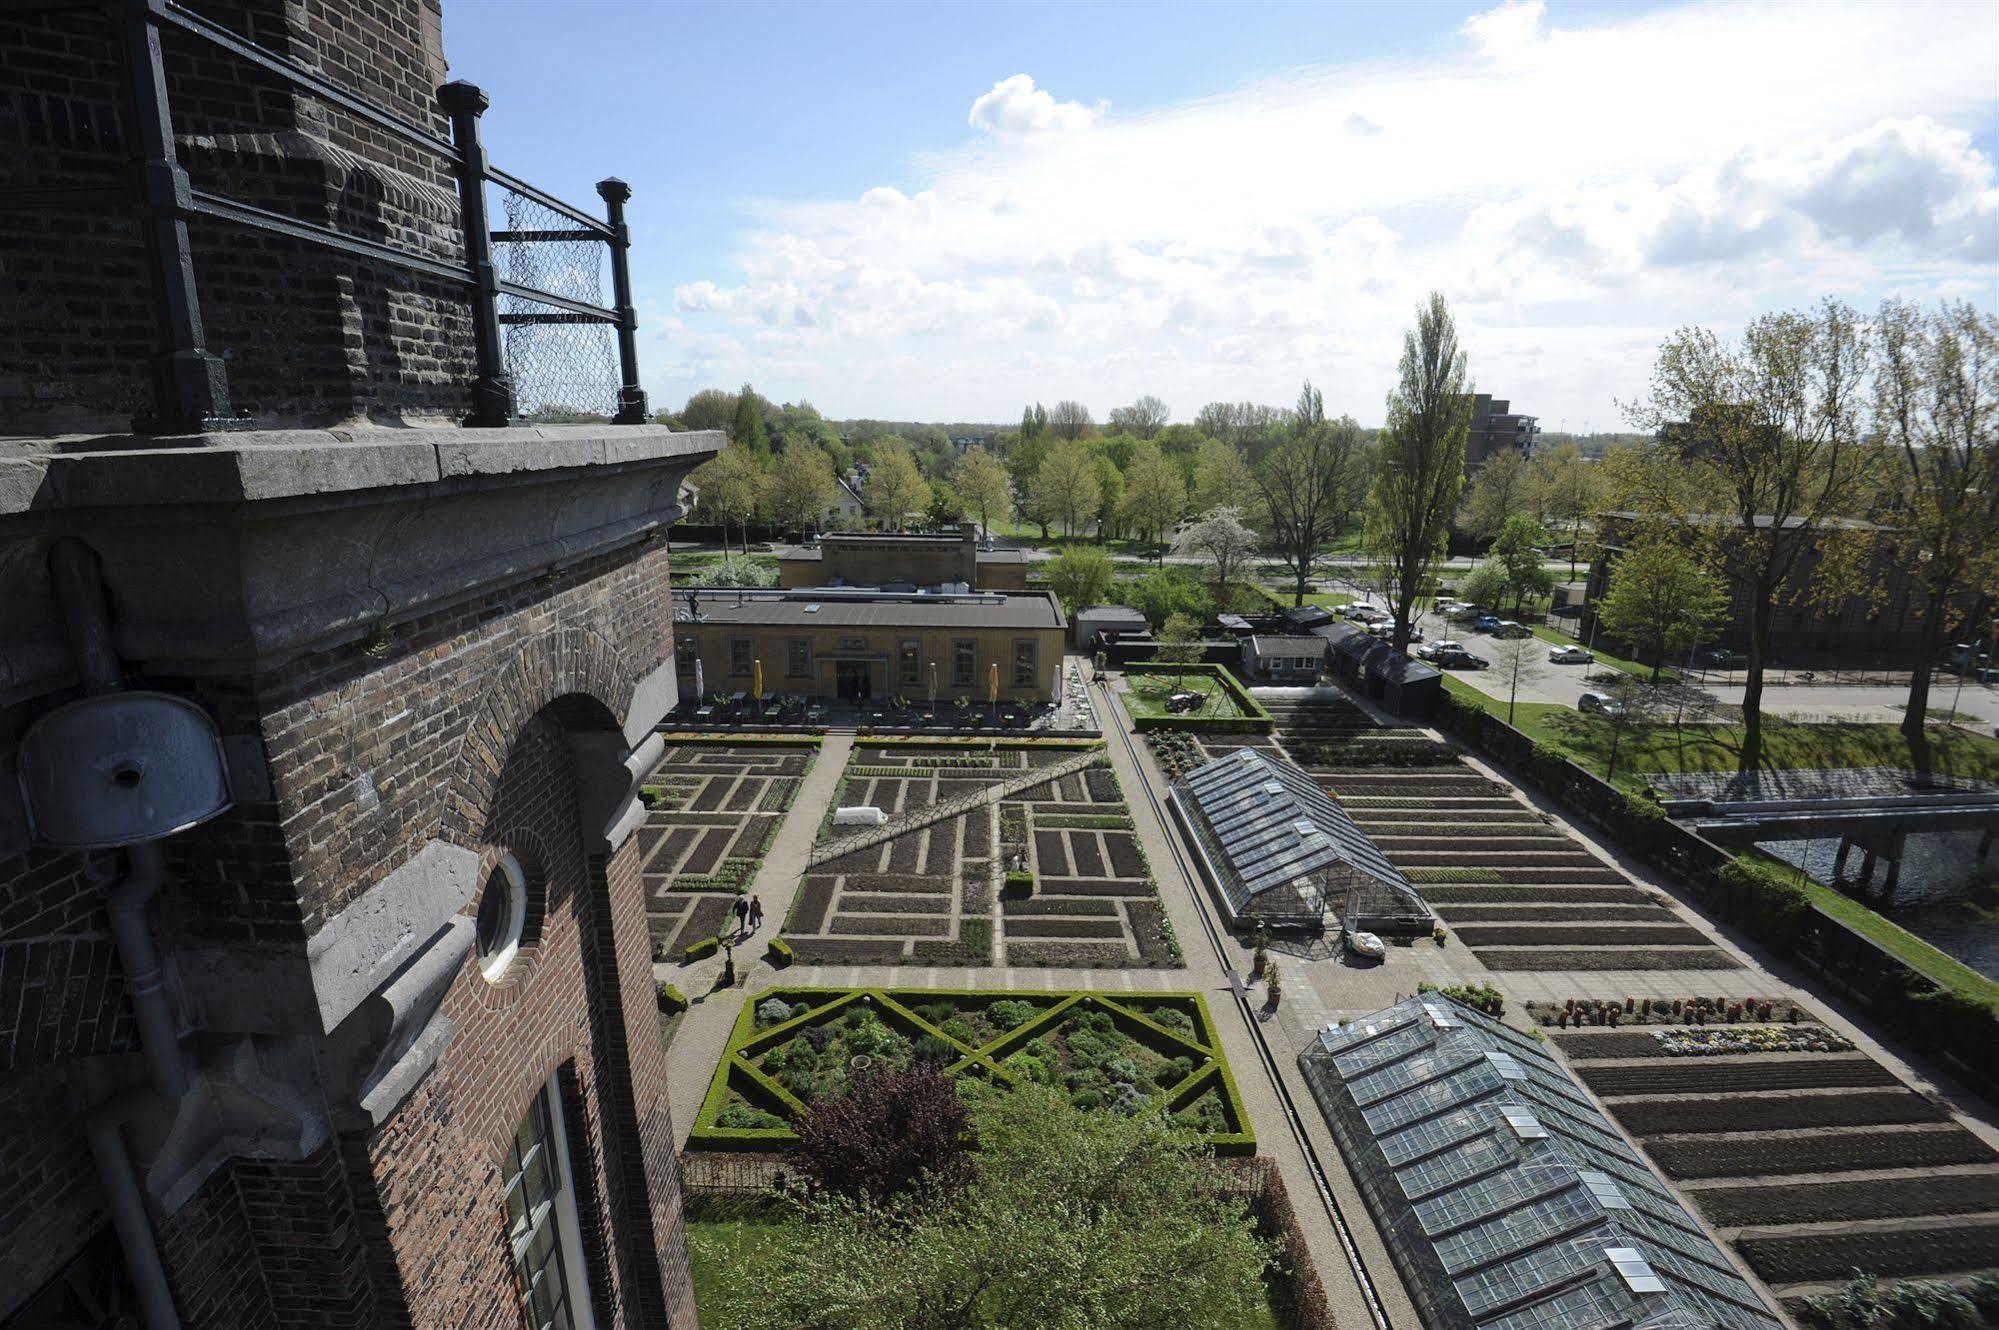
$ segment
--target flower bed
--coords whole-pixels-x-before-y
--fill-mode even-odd
[[[1850,1051],[1855,1046],[1843,1036],[1819,1026],[1778,1026],[1774,1027],[1704,1027],[1659,1029],[1652,1032],[1668,1056],[1713,1056],[1744,1053],[1817,1053]]]
[[[689,1149],[782,1150],[795,1142],[792,1125],[814,1102],[840,1092],[855,1074],[874,1066],[903,1066],[917,1059],[933,1063],[953,1077],[974,1077],[1004,1088],[1031,1081],[1059,1086],[1081,1107],[1126,1112],[1155,1107],[1203,1133],[1218,1154],[1253,1154],[1255,1141],[1203,995],[1195,993],[1127,994],[892,989],[779,988],[745,1004],[690,1135]]]

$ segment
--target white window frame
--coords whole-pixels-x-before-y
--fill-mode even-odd
[[[526,919],[526,897],[524,872],[518,860],[510,853],[503,853],[487,876],[484,892],[504,889],[507,894],[507,915],[504,940],[488,951],[480,938],[478,963],[483,977],[490,983],[502,978],[518,954]],[[486,901],[482,893],[480,908],[484,908]],[[505,880],[495,881],[495,872]]]
[[[537,1148],[548,1151],[556,1184],[551,1200],[543,1205],[539,1217],[529,1215],[527,1229],[516,1238],[509,1207],[507,1229],[510,1254],[519,1280],[523,1309],[532,1330],[548,1330],[547,1323],[535,1322],[529,1298],[528,1272],[522,1268],[521,1259],[544,1224],[556,1224],[555,1269],[563,1280],[564,1301],[574,1330],[596,1330],[583,1251],[559,1078],[553,1076],[541,1086],[523,1114],[523,1120],[533,1114],[537,1105],[542,1106],[548,1134]],[[505,1192],[510,1193],[516,1185],[524,1186],[525,1159],[522,1172],[516,1172],[512,1145],[502,1179]]]

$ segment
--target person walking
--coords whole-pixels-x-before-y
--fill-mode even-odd
[[[753,895],[749,898],[748,913],[749,927],[751,934],[760,930],[764,920],[764,912],[760,897]]]
[[[744,897],[739,896],[733,906],[738,936],[746,936],[748,931],[746,924],[749,911],[749,901]]]

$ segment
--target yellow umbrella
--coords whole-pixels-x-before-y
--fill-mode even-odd
[[[760,657],[753,662],[753,696],[757,702],[761,703],[763,692],[763,673]]]
[[[996,705],[999,688],[1000,671],[997,662],[992,662],[989,667],[988,685],[989,701]]]

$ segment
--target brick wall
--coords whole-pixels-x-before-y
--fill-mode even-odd
[[[453,1042],[420,1090],[365,1141],[365,1157],[392,1249],[394,1273],[412,1326],[514,1327],[519,1295],[506,1239],[502,1169],[512,1136],[534,1096],[560,1069],[573,1087],[571,1164],[586,1180],[581,1190],[594,1231],[586,1245],[590,1284],[621,1326],[654,1324],[640,1314],[641,1289],[659,1276],[633,1268],[633,1243],[617,1240],[632,1186],[622,1154],[604,1146],[623,1069],[604,1023],[628,1012],[607,1012],[595,998],[603,975],[591,973],[600,903],[583,850],[563,725],[545,710],[525,725],[505,762],[490,814],[479,828],[491,862],[502,848],[516,855],[526,871],[539,927],[501,980],[489,983],[469,959],[444,1001],[443,1013],[455,1026]],[[642,920],[627,930],[649,975]],[[648,1012],[656,1048],[657,1016]],[[578,1139],[593,1143],[579,1158]],[[377,1279],[390,1275],[378,1261]]]
[[[265,421],[290,423],[461,415],[469,400],[470,330],[458,287],[273,236],[199,219],[191,227],[197,283],[211,350],[227,358],[233,405]],[[163,42],[179,152],[193,185],[301,220],[450,261],[462,254],[449,163],[289,87],[205,43],[169,32]],[[140,233],[129,219],[100,208],[0,214],[0,362],[23,371],[0,379],[0,420],[35,430],[119,428],[150,401],[148,358],[158,349]],[[85,10],[0,17],[0,184],[122,185],[129,180],[130,130],[114,32],[101,11]],[[433,93],[446,76],[435,0],[207,0],[190,7],[448,139]]]
[[[23,1076],[0,1084],[0,1322],[55,1274],[88,1237],[107,1220],[90,1153],[66,1086],[60,1078]]]

